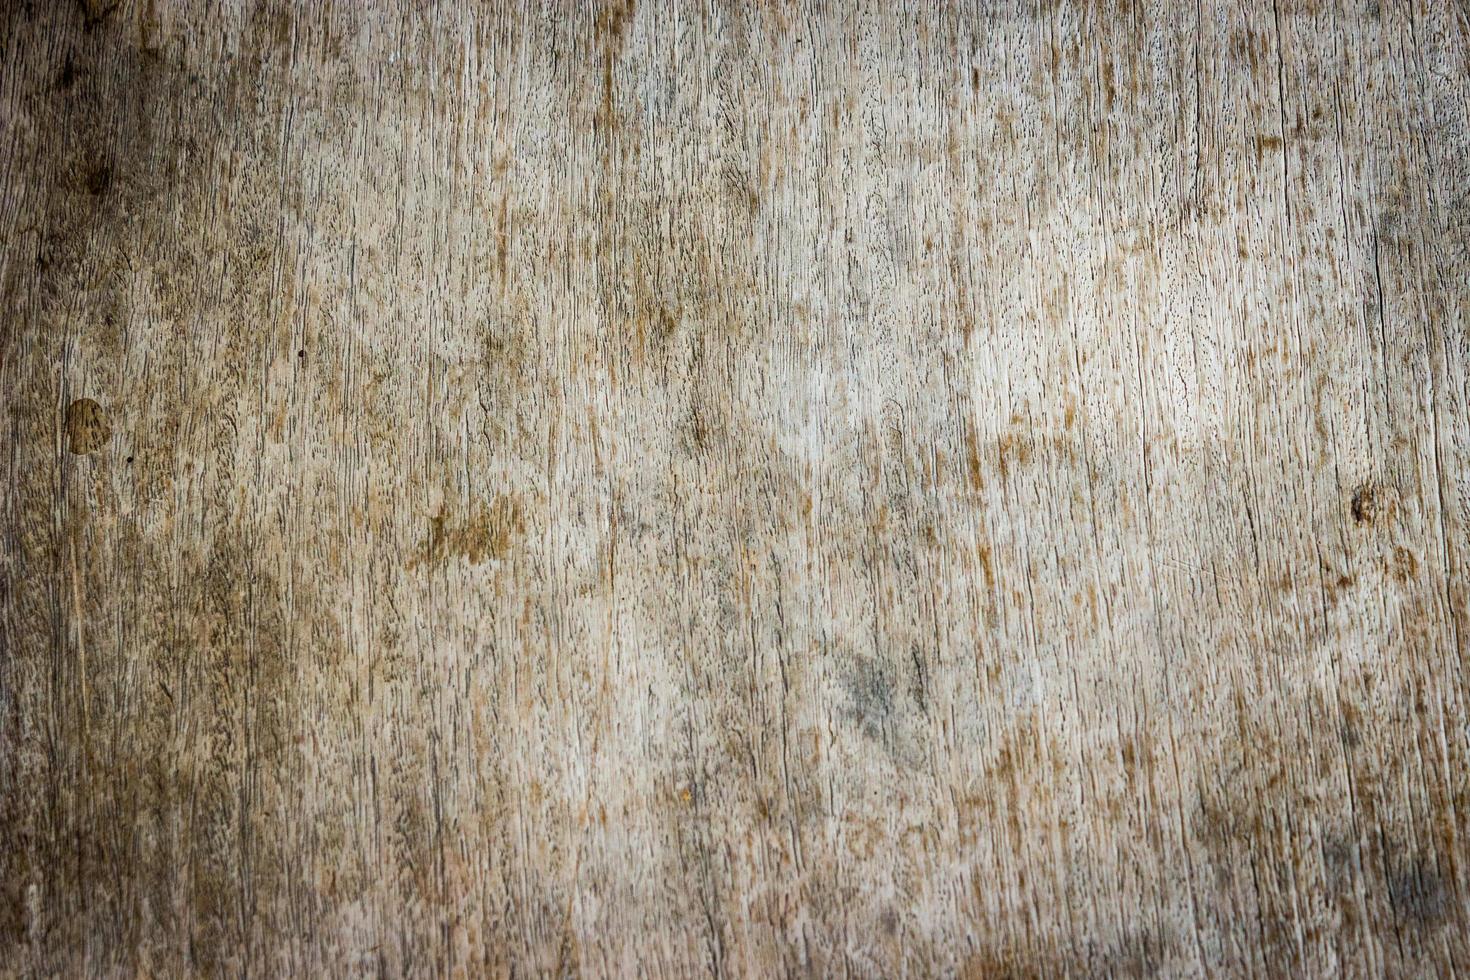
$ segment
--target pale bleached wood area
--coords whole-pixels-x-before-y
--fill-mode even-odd
[[[1466,0],[1234,0],[571,4],[2,0],[0,31],[0,976],[1452,976],[1470,971],[1470,10]]]

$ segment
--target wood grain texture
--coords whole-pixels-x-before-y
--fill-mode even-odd
[[[981,0],[974,2],[491,4],[10,0],[0,23],[0,973],[20,975],[1452,975],[1470,970],[1470,12],[1464,0]]]

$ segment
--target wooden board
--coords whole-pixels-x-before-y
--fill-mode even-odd
[[[575,5],[11,0],[0,14],[0,643],[0,973],[34,975],[1450,975],[1470,968],[1470,9],[1463,0],[1217,0]]]

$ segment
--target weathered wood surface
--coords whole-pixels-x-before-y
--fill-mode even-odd
[[[1462,0],[869,3],[498,7],[400,2],[280,5],[34,0],[0,14],[0,366],[4,643],[0,682],[0,972],[27,974],[1188,974],[1443,975],[1470,969],[1470,97],[1470,10]]]

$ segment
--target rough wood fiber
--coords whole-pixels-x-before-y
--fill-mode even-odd
[[[1447,974],[1470,969],[1470,414],[1470,11],[1463,0],[1282,0],[537,6],[364,2],[292,5],[34,0],[0,14],[0,457],[3,461],[0,699],[0,972],[22,974],[758,975]]]

